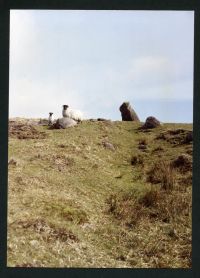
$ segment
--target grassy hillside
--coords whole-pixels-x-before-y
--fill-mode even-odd
[[[186,140],[188,131],[192,129],[192,125],[180,124],[166,124],[146,132],[137,129],[142,124],[130,122],[92,121],[84,121],[74,127],[63,130],[51,130],[46,126],[25,125],[17,128],[10,128],[9,151],[9,180],[8,243],[8,266],[47,267],[147,267],[191,267],[191,217],[192,165],[192,143]]]

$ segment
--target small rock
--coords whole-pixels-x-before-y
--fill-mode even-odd
[[[155,117],[151,116],[147,118],[144,124],[141,128],[142,129],[150,129],[155,128],[161,125],[160,124],[160,123]]]
[[[114,145],[108,142],[102,142],[103,146],[106,148],[114,151],[115,149],[115,147],[113,146]]]

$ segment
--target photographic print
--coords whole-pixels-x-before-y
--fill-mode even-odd
[[[193,66],[194,44],[194,11],[145,11],[123,10],[10,10],[9,114],[8,197],[7,267],[98,268],[192,268],[192,172],[193,150]]]

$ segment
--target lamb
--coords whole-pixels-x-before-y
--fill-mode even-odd
[[[48,125],[52,125],[53,123],[53,113],[51,112],[49,112]]]
[[[63,108],[62,113],[63,117],[67,117],[79,122],[81,122],[83,119],[83,115],[81,111],[77,110],[75,110],[69,109],[69,106],[67,105],[63,105]]]

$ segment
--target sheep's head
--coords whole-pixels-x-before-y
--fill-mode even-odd
[[[49,115],[52,116],[53,114],[53,112],[49,112]]]
[[[70,106],[67,105],[63,105],[63,109],[65,110]]]

